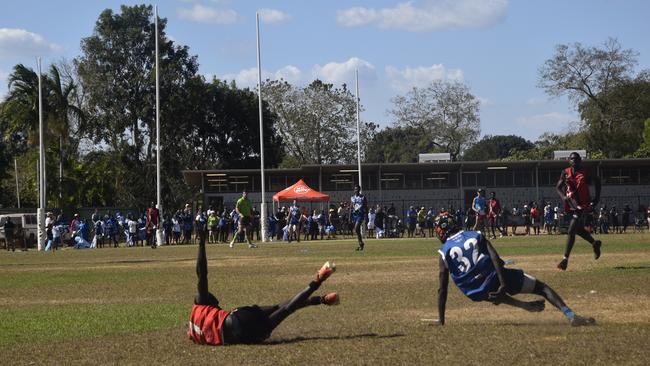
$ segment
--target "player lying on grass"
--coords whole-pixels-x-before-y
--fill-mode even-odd
[[[340,302],[336,292],[332,292],[323,296],[311,296],[330,275],[334,272],[336,267],[327,261],[318,272],[315,279],[304,289],[293,298],[281,304],[270,306],[262,306],[254,305],[239,307],[227,312],[219,307],[219,302],[215,296],[208,291],[207,260],[205,248],[206,234],[206,228],[200,229],[200,240],[196,268],[198,279],[198,294],[195,299],[191,312],[188,332],[188,336],[197,344],[217,345],[260,343],[270,336],[272,332],[281,322],[298,309],[312,305],[336,305]]]
[[[527,302],[518,300],[510,296],[522,293],[529,293],[541,296],[547,300],[562,312],[573,326],[589,325],[596,323],[593,318],[576,315],[564,302],[554,290],[544,283],[518,269],[503,268],[504,263],[492,245],[479,231],[461,231],[448,213],[444,212],[436,216],[435,227],[436,234],[443,244],[440,250],[439,271],[438,307],[439,315],[438,324],[444,326],[448,284],[450,275],[458,288],[473,301],[489,301],[496,305],[503,303],[532,312],[539,312],[544,310],[545,305],[544,300],[540,300]]]

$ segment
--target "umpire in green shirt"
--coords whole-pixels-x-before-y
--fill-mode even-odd
[[[244,190],[242,193],[242,197],[238,200],[236,204],[235,209],[239,216],[238,227],[237,233],[234,234],[230,244],[230,248],[234,248],[234,244],[238,236],[243,232],[245,232],[246,239],[250,248],[257,248],[251,241],[252,217],[252,205],[250,201],[247,196],[247,191]]]

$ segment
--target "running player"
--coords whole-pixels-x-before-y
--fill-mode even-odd
[[[198,292],[191,311],[187,335],[194,343],[206,345],[251,344],[263,342],[281,322],[298,309],[313,305],[338,305],[340,300],[337,292],[332,292],[322,296],[311,296],[320,286],[337,268],[327,261],[318,272],[315,279],[304,289],[293,298],[283,303],[271,306],[262,306],[254,305],[239,307],[227,312],[219,306],[219,300],[208,290],[207,261],[205,246],[207,231],[205,224],[198,228],[200,238],[198,252],[196,270],[198,278]]]
[[[595,323],[595,319],[577,315],[568,307],[554,290],[544,283],[518,269],[503,268],[504,263],[492,245],[479,231],[461,231],[448,213],[444,212],[435,217],[435,230],[438,237],[443,244],[440,250],[438,304],[439,318],[436,323],[444,326],[448,284],[450,274],[452,279],[461,292],[474,301],[489,301],[496,305],[503,303],[523,309],[530,312],[540,312],[544,310],[545,306],[544,300],[540,300],[527,302],[516,299],[510,296],[522,293],[529,293],[541,296],[547,300],[562,312],[567,318],[572,326],[590,325]]]
[[[252,232],[251,234],[252,216],[252,205],[250,201],[247,196],[247,191],[244,190],[242,193],[242,197],[236,202],[235,210],[239,217],[237,225],[237,231],[234,235],[229,245],[230,248],[234,248],[234,244],[240,234],[244,232],[249,248],[256,248],[257,246],[251,242]]]
[[[362,237],[361,230],[367,211],[367,202],[366,197],[361,193],[361,188],[359,185],[355,185],[354,191],[354,195],[351,196],[350,219],[354,226],[354,231],[357,237],[358,243],[357,251],[363,251],[365,245]]]
[[[601,254],[601,241],[595,240],[585,228],[585,215],[598,204],[600,198],[601,188],[601,182],[599,178],[588,176],[586,170],[583,169],[581,156],[577,152],[572,152],[569,157],[570,167],[563,170],[560,178],[556,185],[556,191],[565,204],[565,214],[571,217],[567,234],[568,234],[564,256],[557,266],[557,268],[563,271],[567,269],[569,257],[575,241],[576,234],[581,237],[592,245],[595,259],[599,258]],[[589,184],[595,185],[595,198],[590,200]]]

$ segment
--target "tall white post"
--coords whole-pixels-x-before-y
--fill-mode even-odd
[[[162,217],[163,217],[161,197],[161,165],[160,128],[160,116],[159,99],[160,95],[159,88],[159,43],[158,20],[158,8],[156,4],[155,9],[155,71],[156,93],[156,99],[155,103],[156,107],[156,171],[157,193],[157,203],[156,207],[159,211],[158,222],[156,233],[156,240],[158,246],[162,245],[163,240],[162,239]]]
[[[18,174],[17,160],[15,157],[14,161],[15,169],[16,191],[17,203],[17,208],[21,208],[20,195],[19,183]]]
[[[45,167],[46,159],[45,155],[44,138],[43,112],[42,103],[41,57],[37,58],[38,80],[38,99],[39,121],[39,201],[39,207],[37,211],[38,229],[37,247],[39,251],[43,249],[46,240],[45,223],[46,197],[46,171]]]
[[[358,183],[361,188],[362,186],[362,181],[361,158],[360,135],[360,109],[359,82],[358,69],[355,70],[356,82],[356,108],[357,130],[357,144],[358,150],[357,148],[358,168]]]
[[[258,100],[259,118],[260,140],[260,160],[261,182],[261,193],[260,216],[260,224],[263,243],[267,241],[267,213],[265,197],[265,177],[264,154],[264,142],[263,119],[262,84],[261,58],[260,45],[260,36],[259,17],[259,13],[256,13],[257,48],[258,87]]]

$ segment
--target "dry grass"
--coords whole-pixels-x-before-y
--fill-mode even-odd
[[[267,245],[255,251],[241,247],[234,250],[214,245],[208,247],[210,287],[226,308],[252,303],[269,304],[282,301],[307,284],[324,260],[335,260],[339,269],[320,291],[338,290],[343,299],[339,307],[314,307],[302,310],[285,321],[265,344],[254,346],[202,347],[192,344],[183,334],[195,288],[195,246],[161,248],[157,250],[138,248],[105,249],[82,251],[65,250],[57,253],[0,253],[0,364],[124,364],[321,365],[508,364],[518,365],[563,364],[650,365],[650,287],[650,234],[633,234],[607,237],[602,259],[594,261],[585,244],[577,244],[568,272],[555,271],[556,261],[561,258],[563,238],[510,238],[494,241],[504,258],[516,260],[513,267],[522,268],[554,287],[577,313],[595,316],[598,326],[572,329],[562,315],[548,304],[546,312],[533,314],[508,307],[468,301],[455,288],[450,291],[446,327],[435,327],[419,319],[436,317],[437,262],[435,251],[438,245],[430,240],[370,241],[365,253],[355,253],[351,241]]]

